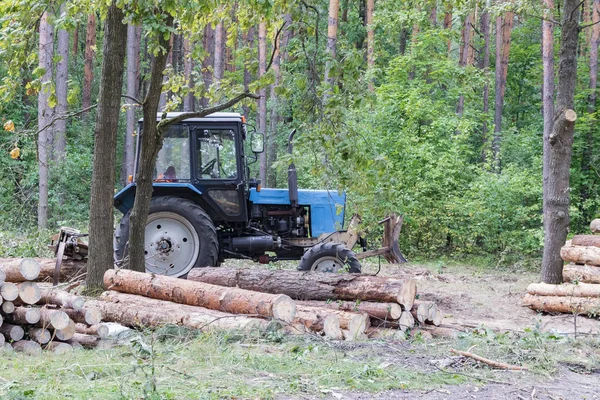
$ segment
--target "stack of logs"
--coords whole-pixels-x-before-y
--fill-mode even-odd
[[[561,258],[568,263],[563,268],[563,279],[565,283],[558,285],[553,285],[541,283],[529,285],[528,292],[523,301],[523,305],[541,312],[581,314],[596,318],[600,316],[600,235],[576,235],[561,248]],[[594,234],[600,233],[600,218],[591,222],[590,228]]]
[[[167,324],[180,325],[202,330],[213,329],[236,329],[245,330],[267,327],[271,318],[283,322],[289,334],[316,333],[332,339],[356,340],[361,338],[387,336],[391,329],[405,331],[415,327],[415,320],[422,326],[441,324],[442,314],[433,302],[415,301],[416,285],[414,280],[354,274],[339,274],[257,269],[222,268],[193,268],[186,280],[125,270],[108,270],[103,279],[107,290],[99,300],[91,300],[87,303],[102,310],[103,320],[116,322],[131,327],[155,327]]]
[[[52,275],[54,266],[50,263],[41,264],[34,259],[24,259],[22,260],[0,260],[0,347],[6,351],[17,351],[32,354],[39,354],[43,349],[57,353],[64,353],[75,348],[94,347],[101,341],[100,336],[109,335],[107,327],[101,324],[101,310],[89,306],[82,297],[74,295],[47,284],[33,282],[46,280]]]

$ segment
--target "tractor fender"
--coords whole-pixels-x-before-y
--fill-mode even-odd
[[[190,183],[176,182],[155,182],[153,185],[153,192],[152,197],[163,195],[184,195],[181,197],[189,197],[193,198],[197,196],[201,196],[202,192],[196,187]],[[125,215],[132,207],[134,203],[137,184],[132,182],[114,196],[114,206]]]

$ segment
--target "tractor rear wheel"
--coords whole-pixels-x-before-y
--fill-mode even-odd
[[[298,270],[303,271],[328,272],[336,273],[340,272],[361,273],[361,265],[355,254],[352,250],[348,249],[341,244],[332,242],[318,244],[309,249],[302,257],[298,266]]]
[[[184,278],[192,268],[203,267],[213,267],[217,264],[218,250],[217,232],[212,221],[203,209],[191,201],[186,199],[170,196],[152,198],[145,233],[146,272]],[[114,251],[115,261],[119,266],[127,262],[130,210],[123,217],[115,233],[114,242]]]

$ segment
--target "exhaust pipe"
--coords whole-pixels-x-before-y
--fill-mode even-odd
[[[288,183],[289,197],[292,208],[293,215],[297,215],[298,203],[298,190],[297,173],[296,168],[293,162],[288,166]],[[294,136],[296,132],[295,128],[290,134],[288,138],[288,153],[292,156],[293,149],[293,145],[292,141]]]

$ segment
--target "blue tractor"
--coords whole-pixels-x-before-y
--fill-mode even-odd
[[[346,196],[335,191],[298,189],[295,166],[291,164],[288,173],[288,189],[261,188],[259,181],[250,177],[250,164],[257,161],[257,154],[263,151],[263,135],[255,132],[249,134],[244,117],[236,113],[215,113],[203,118],[191,118],[177,124],[170,125],[157,159],[150,210],[145,231],[146,270],[153,273],[185,278],[192,268],[216,266],[227,258],[247,259],[264,263],[279,260],[300,260],[298,270],[361,272],[360,258],[382,254],[389,262],[404,262],[397,240],[403,219],[393,214],[384,220],[385,228],[383,248],[366,252],[366,242],[359,237],[357,229],[359,218],[354,216],[347,229],[343,230]],[[134,180],[114,197],[114,205],[123,215],[114,237],[115,259],[117,264],[127,263],[129,219],[136,191],[136,184]],[[360,241],[364,251],[357,254],[351,250]],[[290,153],[294,132],[289,136],[288,149]],[[175,117],[178,113],[168,113],[167,118]]]

